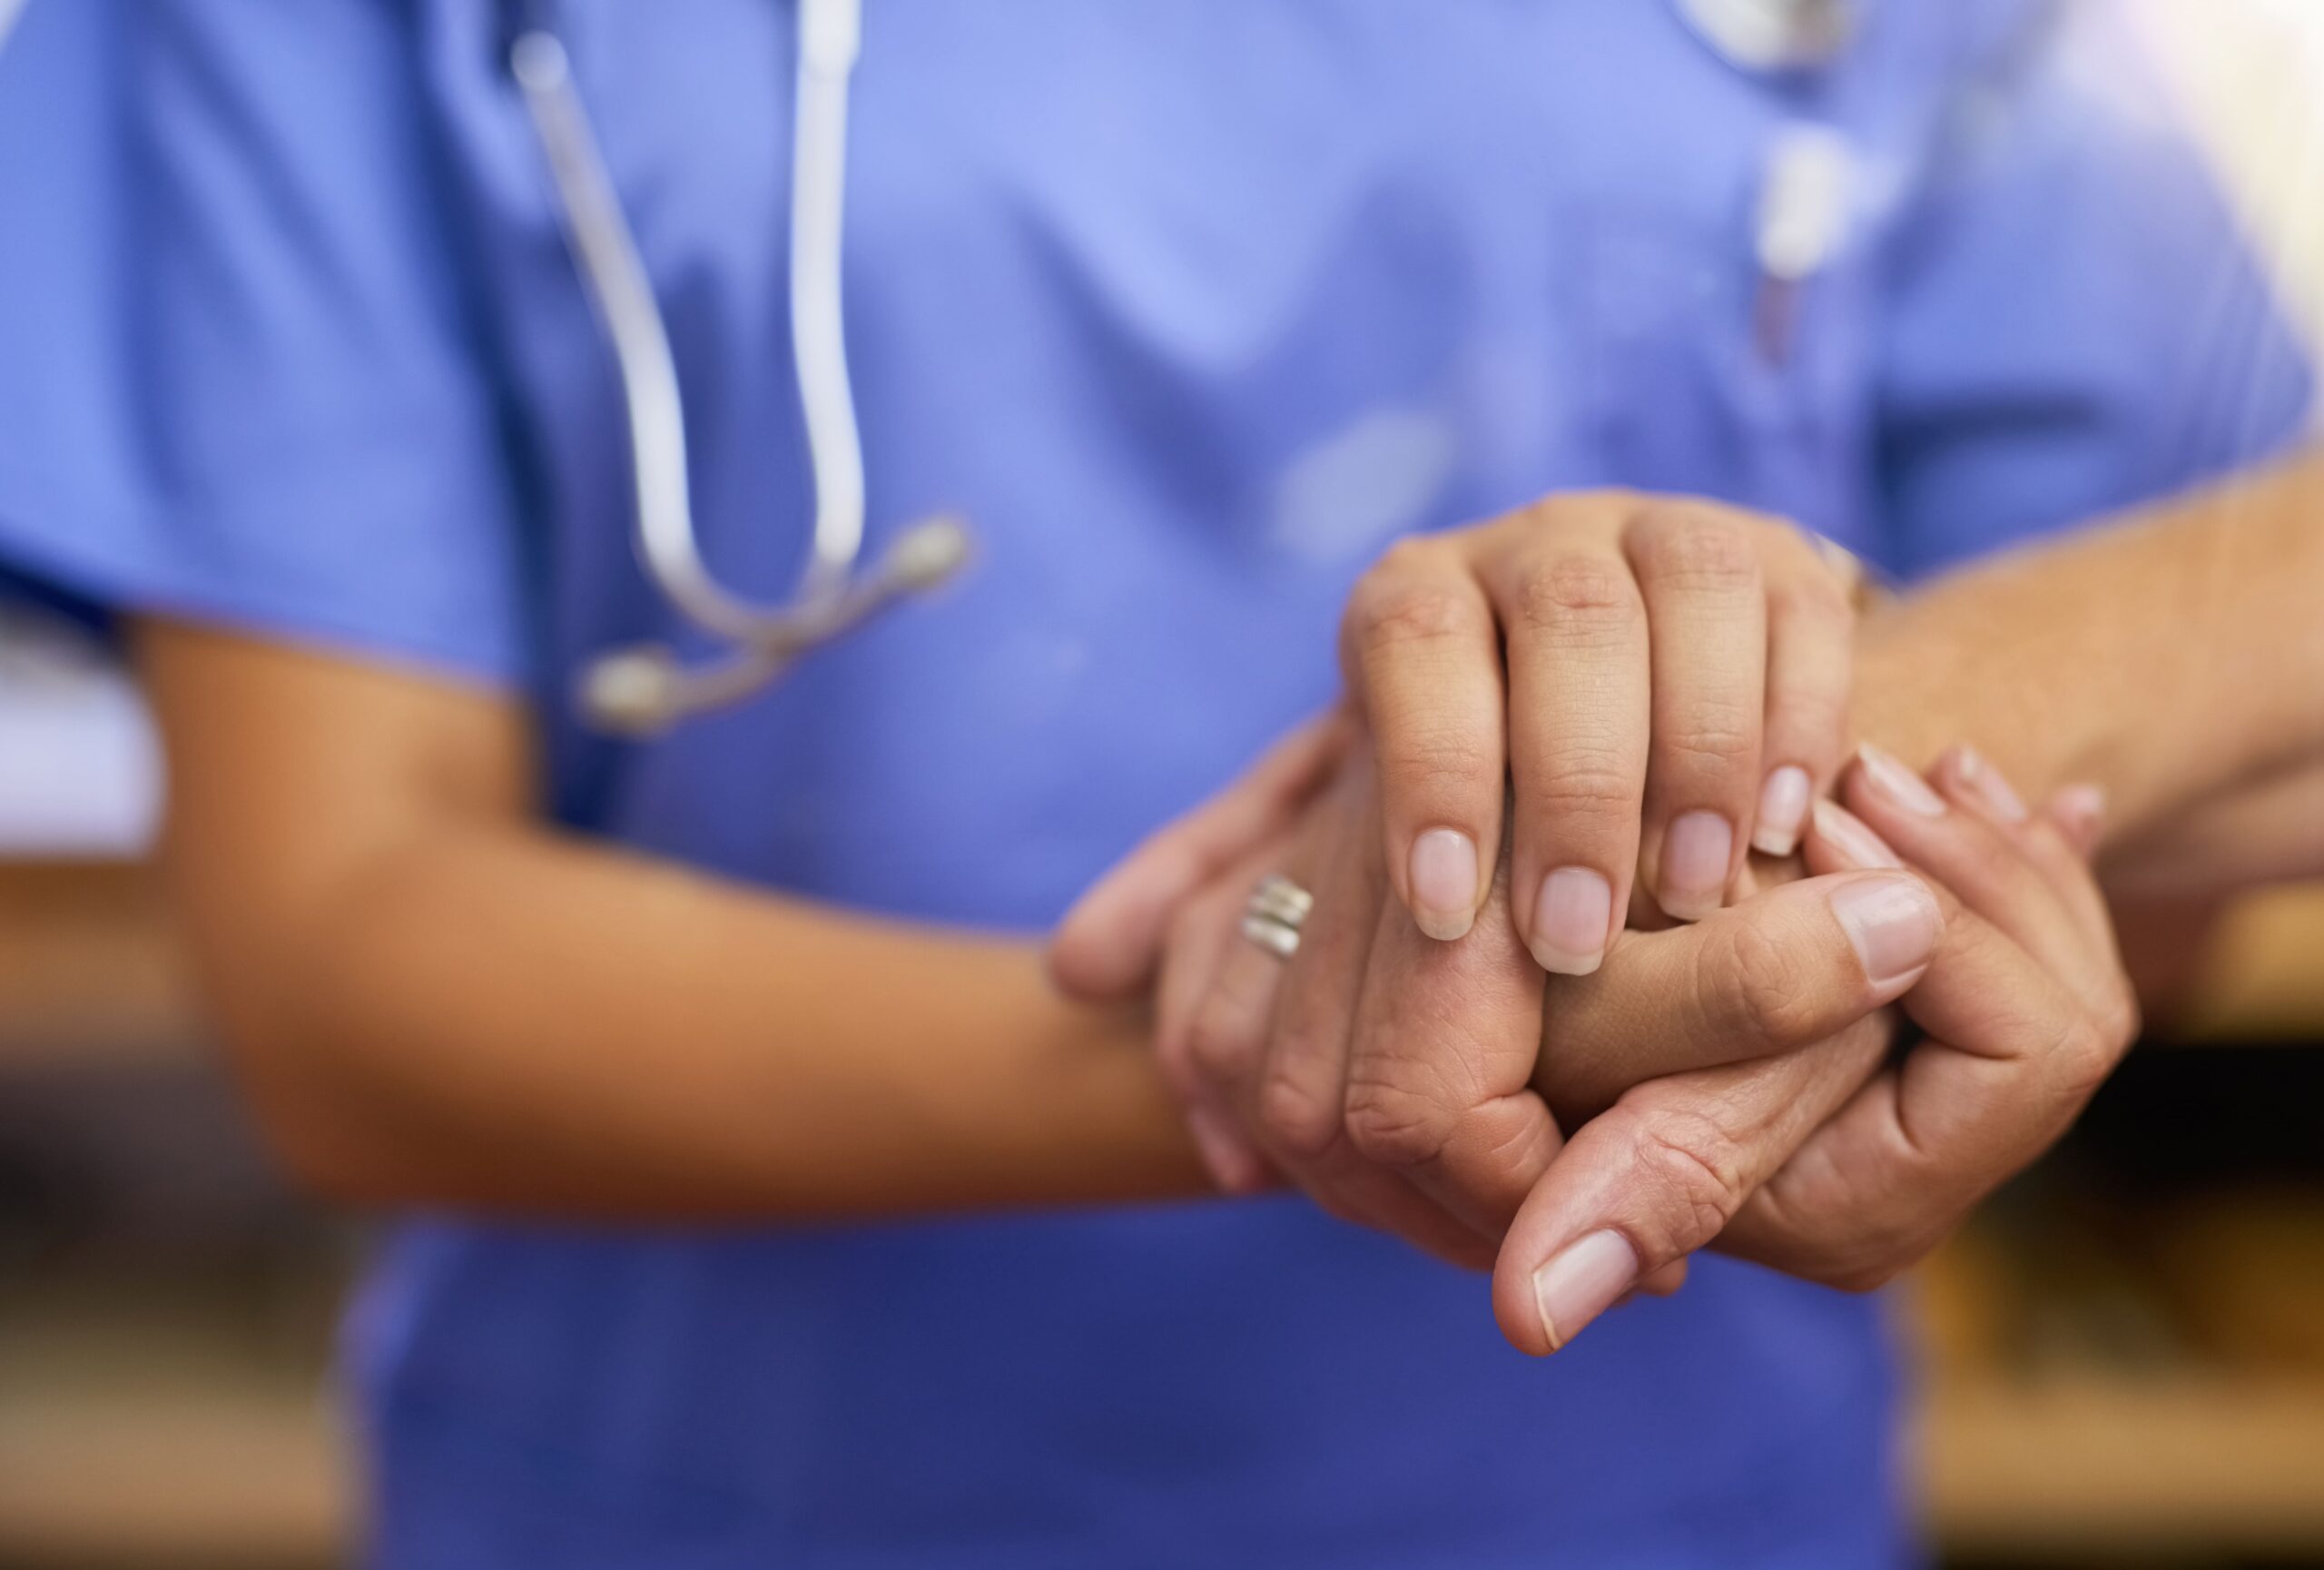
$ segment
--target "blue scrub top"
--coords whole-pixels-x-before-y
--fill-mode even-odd
[[[583,735],[563,699],[586,653],[676,628],[634,565],[616,397],[483,0],[34,0],[1,71],[0,560],[97,607],[157,609],[507,686],[538,702],[558,818],[676,859],[847,906],[1033,932],[1118,855],[1333,693],[1333,623],[1353,578],[1394,534],[1482,518],[1552,489],[1613,482],[1710,493],[1790,513],[1903,569],[1919,569],[2179,486],[2277,447],[2302,420],[2308,378],[2215,197],[2094,7],[1879,0],[1836,68],[1797,79],[1739,74],[1649,0],[869,0],[851,173],[847,281],[875,539],[940,508],[973,518],[983,549],[972,578],[812,659],[768,698],[641,747]],[[617,1232],[413,1217],[387,1247],[347,1338],[376,1489],[373,1555],[382,1565],[1332,1565],[1865,1566],[1910,1556],[1898,1516],[1891,1364],[1876,1306],[1710,1259],[1678,1298],[1625,1309],[1553,1361],[1527,1362],[1497,1337],[1482,1283],[1287,1200],[824,1229]],[[570,52],[675,341],[706,554],[730,583],[774,593],[799,562],[806,495],[783,310],[791,9],[766,0],[572,0]],[[1751,218],[1773,147],[1802,123],[1843,130],[1857,167],[1846,242],[1804,293],[1787,352],[1758,346]]]

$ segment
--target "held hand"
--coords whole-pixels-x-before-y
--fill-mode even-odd
[[[2095,810],[2087,794],[2066,792],[2041,816],[2029,815],[1988,765],[1957,750],[1934,770],[1935,790],[1886,755],[1872,753],[1842,781],[1847,807],[1819,807],[1806,849],[1811,870],[1912,868],[1938,903],[1944,927],[1925,972],[1900,1005],[1928,1034],[1895,1066],[1884,1065],[1889,1032],[1876,1016],[1800,1052],[1656,1079],[1630,1089],[1571,1140],[1512,1227],[1495,1273],[1495,1312],[1512,1343],[1535,1354],[1555,1350],[1639,1282],[1706,1245],[1831,1285],[1865,1289],[1892,1277],[1939,1241],[1982,1196],[2048,1147],[2119,1060],[2137,1024],[2102,899],[2084,862]]]
[[[1156,1037],[1163,1071],[1187,1103],[1189,1123],[1214,1178],[1226,1192],[1248,1191],[1280,1175],[1296,1183],[1332,1213],[1398,1234],[1440,1257],[1481,1269],[1491,1263],[1499,1237],[1559,1145],[1555,1124],[1528,1083],[1539,1046],[1541,975],[1502,919],[1457,946],[1423,939],[1391,896],[1380,854],[1375,785],[1368,753],[1358,747],[1295,832],[1262,834],[1239,862],[1181,901],[1159,944]],[[1154,928],[1146,913],[1187,863],[1181,846],[1150,841],[1098,885],[1066,919],[1052,947],[1052,970],[1070,983],[1101,973],[1128,977],[1145,967],[1120,957]],[[1423,1050],[1462,1065],[1469,1095],[1455,1116],[1418,1131],[1385,1121],[1352,1081],[1359,1042],[1408,1032]],[[1252,889],[1269,873],[1288,875],[1315,896],[1289,958],[1250,943],[1240,928]],[[1187,836],[1218,844],[1227,818],[1249,815],[1236,788],[1187,820]],[[1384,1145],[1407,1160],[1378,1160]]]
[[[1801,1048],[1845,1029],[1909,987],[1936,938],[1935,904],[1907,874],[1890,873],[1813,879],[1755,898],[1689,927],[1624,935],[1596,978],[1551,981],[1546,1034],[1542,974],[1499,918],[1451,945],[1424,939],[1387,891],[1365,755],[1359,746],[1307,829],[1259,844],[1243,863],[1188,900],[1171,927],[1157,1001],[1159,1049],[1220,1186],[1236,1192],[1285,1174],[1336,1213],[1396,1232],[1448,1259],[1475,1259],[1481,1240],[1497,1240],[1561,1143],[1551,1107],[1578,1119],[1604,1106],[1637,1081]],[[1114,947],[1147,929],[1132,887],[1167,883],[1182,854],[1152,847],[1137,853],[1069,916],[1056,943],[1060,972],[1088,972],[1081,950]],[[1287,963],[1246,941],[1238,927],[1251,888],[1269,872],[1288,873],[1315,894],[1297,952]],[[1488,914],[1505,915],[1506,874],[1490,893]],[[1648,1284],[1674,1285],[1681,1264]],[[1242,811],[1226,798],[1209,813]]]
[[[1606,492],[1553,497],[1486,525],[1402,541],[1361,581],[1344,617],[1340,645],[1349,688],[1379,749],[1384,863],[1396,897],[1428,935],[1448,941],[1470,932],[1493,884],[1508,801],[1513,915],[1520,936],[1545,971],[1588,974],[1623,924],[1638,877],[1667,916],[1693,921],[1719,907],[1742,869],[1748,845],[1787,855],[1842,755],[1852,654],[1851,585],[1809,539],[1787,524],[1707,501]]]

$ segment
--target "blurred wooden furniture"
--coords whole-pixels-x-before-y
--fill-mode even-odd
[[[2250,896],[2228,912],[2210,942],[2198,986],[2174,1032],[2189,1042],[2215,1040],[2324,1042],[2324,885],[2295,885]]]
[[[27,1566],[232,1566],[239,1570],[315,1570],[342,1562],[352,1495],[342,1433],[319,1376],[331,1307],[320,1294],[192,1269],[124,1278],[105,1274],[37,1284],[0,1310],[0,1564]]]
[[[0,1564],[31,1565],[236,1566],[238,1570],[307,1570],[341,1562],[351,1498],[342,1436],[321,1379],[340,1263],[333,1256],[292,1263],[222,1257],[220,1238],[188,1239],[166,1259],[4,1259],[10,1289],[0,1296]],[[153,868],[126,862],[0,863],[0,1112],[113,1097],[143,1103],[129,1136],[153,1136],[178,1110],[213,1123],[222,1095],[148,1097],[140,1092],[211,1079],[191,981]],[[174,1152],[214,1189],[252,1181],[246,1132],[229,1125]]]
[[[1925,1382],[1918,1437],[1925,1506],[1947,1551],[2014,1563],[2125,1564],[2171,1556],[2257,1555],[2324,1564],[2324,1191],[2296,1204],[2221,1209],[2163,1253],[2201,1246],[2201,1258],[2178,1260],[2182,1308],[2210,1346],[2227,1354],[2217,1366],[2129,1371],[2090,1367],[2037,1375],[2009,1368],[1978,1322],[2009,1289],[1974,1232],[1943,1252],[1921,1274]],[[2207,1042],[2282,1042],[2288,1051],[2324,1051],[2324,887],[2298,886],[2252,897],[2230,913],[2211,939],[2189,1004],[2159,1050],[2201,1052]]]

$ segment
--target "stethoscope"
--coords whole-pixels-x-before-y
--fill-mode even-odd
[[[572,77],[548,0],[518,1],[509,46],[509,64],[544,150],[569,252],[613,353],[630,447],[636,553],[649,578],[688,623],[726,647],[708,662],[685,663],[669,644],[652,643],[605,652],[586,665],[576,694],[583,717],[605,731],[649,736],[689,716],[737,702],[771,683],[801,656],[840,637],[892,603],[947,581],[966,560],[970,538],[961,520],[940,516],[910,526],[862,573],[865,472],[844,341],[841,291],[842,206],[849,81],[860,47],[860,0],[801,0],[798,9],[795,123],[789,222],[789,310],[795,371],[807,437],[813,504],[810,558],[788,601],[768,607],[726,590],[704,561],[690,499],[683,403],[665,324]]]
[[[583,718],[606,732],[649,736],[688,716],[738,702],[772,683],[802,656],[843,635],[889,606],[949,580],[967,559],[971,538],[963,520],[938,516],[911,525],[862,572],[866,480],[844,341],[840,280],[849,84],[861,47],[861,0],[798,0],[796,96],[789,224],[789,315],[814,500],[809,559],[788,601],[772,607],[738,597],[721,585],[703,558],[689,493],[683,404],[665,324],[571,74],[551,0],[507,0],[508,63],[544,152],[568,252],[613,355],[630,449],[635,551],[648,578],[687,622],[724,647],[708,661],[687,663],[665,642],[605,651],[586,665],[576,695]],[[1738,68],[1762,73],[1810,69],[1831,60],[1848,40],[1856,0],[1672,0],[1702,39]],[[1771,212],[1761,221],[1762,263],[1771,280],[1796,272],[1818,241],[1797,214],[1817,204],[1782,193],[1822,191],[1828,157],[1795,156],[1797,169],[1770,171]]]

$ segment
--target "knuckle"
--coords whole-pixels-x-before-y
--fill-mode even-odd
[[[1376,569],[1360,584],[1347,611],[1348,624],[1359,648],[1370,657],[1392,657],[1400,648],[1472,635],[1480,621],[1474,608],[1462,597],[1439,582],[1426,581],[1403,570],[1389,572]]]
[[[1655,508],[1640,520],[1637,547],[1644,570],[1658,581],[1679,589],[1729,591],[1755,585],[1761,568],[1758,546],[1741,522],[1710,512],[1687,508]]]
[[[1826,1283],[1844,1291],[1865,1293],[1881,1289],[1927,1258],[1958,1226],[1967,1212],[1968,1205],[1940,1200],[1933,1210],[1912,1215],[1899,1215],[1866,1228],[1855,1236],[1843,1239],[1837,1250],[1834,1267],[1827,1274]]]
[[[1629,768],[1610,748],[1567,741],[1550,755],[1531,765],[1522,784],[1526,795],[1538,799],[1555,815],[1561,830],[1578,828],[1590,832],[1634,820],[1644,783],[1638,771]]]
[[[1564,553],[1523,568],[1515,583],[1513,612],[1528,631],[1565,647],[1595,647],[1627,639],[1639,624],[1642,611],[1632,578],[1617,562],[1597,556]]]
[[[1254,1035],[1216,1008],[1206,1008],[1197,1013],[1187,1033],[1187,1055],[1199,1076],[1213,1081],[1230,1081],[1240,1079],[1256,1059],[1259,1043]]]
[[[1857,1218],[1825,1239],[1808,1274],[1820,1283],[1843,1291],[1865,1294],[1886,1287],[1925,1256],[1952,1227],[1949,1211],[1936,1218],[1896,1216],[1885,1219]]]
[[[2078,1108],[2093,1096],[2112,1074],[2118,1061],[2118,1050],[2105,1031],[2091,1020],[2078,1019],[2063,1030],[2048,1058],[2060,1095],[2071,1106]]]
[[[1502,760],[1478,737],[1438,726],[1382,740],[1381,769],[1390,792],[1400,790],[1431,795],[1466,795],[1481,784],[1494,781],[1502,772]]]
[[[1758,754],[1759,738],[1754,716],[1727,703],[1706,701],[1698,703],[1656,739],[1660,759],[1716,784],[1745,775]]]
[[[1260,1127],[1278,1148],[1295,1159],[1315,1160],[1326,1153],[1342,1134],[1342,1109],[1333,1101],[1316,1094],[1295,1077],[1281,1072],[1269,1072],[1261,1087],[1258,1107]]]
[[[1345,1106],[1345,1133],[1353,1148],[1366,1160],[1385,1166],[1405,1168],[1423,1166],[1441,1157],[1457,1123],[1460,1110],[1436,1090],[1377,1076],[1364,1076],[1351,1081]]]
[[[1642,1192],[1674,1252],[1692,1251],[1718,1237],[1740,1207],[1745,1197],[1739,1156],[1729,1135],[1715,1119],[1699,1114],[1661,1114],[1641,1124],[1634,1150]]]
[[[1806,1043],[1817,1034],[1819,1009],[1811,989],[1813,964],[1800,951],[1754,922],[1738,920],[1723,925],[1706,945],[1695,976],[1703,1015],[1738,1032],[1779,1047]]]
[[[1867,1249],[1846,1250],[1829,1264],[1816,1270],[1811,1279],[1837,1290],[1862,1296],[1886,1288],[1915,1262],[1919,1254],[1903,1249]]]
[[[2138,1040],[2145,1023],[2140,1003],[2129,977],[2117,960],[2092,1012],[2090,1025],[2110,1063],[2116,1066]]]

